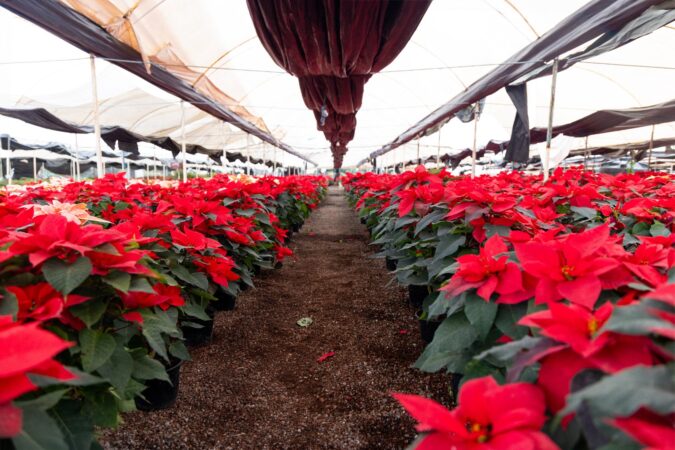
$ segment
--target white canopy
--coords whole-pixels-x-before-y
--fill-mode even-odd
[[[47,160],[51,161],[60,160],[75,160],[72,156],[60,154],[42,149],[35,150],[16,150],[12,151],[6,150],[0,150],[0,160],[13,159],[26,159],[31,160],[34,158],[41,160]]]
[[[324,166],[331,166],[330,150],[321,132],[317,131],[315,118],[302,101],[297,80],[275,65],[257,38],[244,0],[62,0],[140,51],[148,60],[159,64],[272,132],[275,136]],[[587,0],[438,0],[433,2],[407,47],[392,64],[366,84],[362,108],[357,115],[358,126],[344,165],[352,165],[396,136],[584,4]],[[554,124],[568,123],[599,109],[646,106],[675,98],[673,75],[675,68],[675,28],[667,26],[628,45],[576,65],[559,74]],[[0,84],[5,88],[0,96],[0,106],[14,106],[23,96],[42,102],[66,101],[71,106],[91,101],[87,55],[8,12],[0,10]],[[111,103],[103,113],[143,130],[157,130],[166,119],[165,130],[174,138],[180,115],[179,101],[109,63],[100,63],[99,97],[121,99],[120,94],[134,97],[127,103]],[[478,126],[478,146],[492,139],[508,139],[516,110],[503,90],[487,98],[485,110]],[[473,125],[453,120],[437,134],[420,140],[420,155],[427,156],[442,152],[473,147]],[[225,129],[226,139],[221,136],[223,125],[192,110],[186,140],[203,142],[205,147],[220,144],[242,148],[247,147],[238,130]],[[550,91],[550,76],[528,83],[530,126],[546,126]],[[589,137],[589,147],[649,139],[653,130],[649,127]],[[416,142],[380,158],[400,161],[412,158],[418,153]],[[22,137],[34,132],[0,117],[0,130]],[[654,138],[675,137],[675,122],[654,127]],[[274,150],[269,146],[256,145],[256,158]],[[159,98],[169,103],[158,112],[152,112]],[[132,118],[147,117],[135,124]]]

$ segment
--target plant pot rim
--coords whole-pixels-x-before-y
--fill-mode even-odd
[[[420,321],[431,322],[437,322],[439,323],[441,322],[446,318],[441,316],[441,318],[431,319],[424,319],[421,317],[424,313],[424,309],[419,309],[415,311],[415,315],[416,319]]]
[[[161,361],[164,366],[166,371],[174,370],[182,366],[188,360],[184,360],[176,358],[171,358],[169,362],[165,363]]]

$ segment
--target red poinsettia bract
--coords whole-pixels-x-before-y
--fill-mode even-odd
[[[491,377],[483,377],[466,382],[460,390],[457,407],[450,411],[432,400],[420,396],[403,394],[394,394],[394,396],[418,422],[417,430],[426,433],[416,448],[420,450],[444,450],[448,449],[467,450],[496,450],[513,449],[551,450],[559,448],[540,430],[546,421],[544,396],[536,386],[525,383],[515,383],[501,386]]]
[[[602,325],[610,318],[613,308],[610,303],[606,303],[594,312],[575,304],[569,305],[550,303],[549,309],[526,316],[520,320],[518,324],[539,328],[541,333],[565,345],[552,347],[549,351],[539,355],[541,366],[539,373],[538,382],[546,395],[547,403],[551,411],[556,412],[563,408],[566,396],[569,394],[573,377],[583,369],[592,368],[599,369],[607,373],[614,373],[629,367],[640,365],[651,365],[655,363],[651,340],[645,336],[633,336],[601,331]]]
[[[620,429],[636,441],[643,445],[645,450],[675,450],[675,417],[663,417],[646,410],[642,409],[632,416],[624,418],[617,418],[610,421],[612,425]]]
[[[515,244],[516,255],[524,271],[538,279],[535,292],[536,303],[548,303],[565,298],[572,302],[592,309],[603,288],[613,289],[626,285],[634,279],[622,266],[621,262],[613,253],[625,253],[623,249],[617,250],[616,238],[610,237],[609,225],[603,225],[580,233],[566,235],[559,238],[543,242],[536,241]]]
[[[38,322],[23,324],[12,322],[11,316],[0,316],[0,437],[10,437],[19,433],[21,429],[22,419],[21,412],[10,403],[15,399],[26,393],[37,389],[36,385],[29,379],[28,374],[35,374],[62,380],[70,380],[76,378],[60,364],[52,359],[56,355],[74,344],[63,340],[51,333],[40,328]]]
[[[60,317],[64,309],[86,301],[87,297],[71,294],[64,298],[62,294],[57,291],[49,284],[44,282],[32,285],[22,286],[9,286],[5,288],[9,293],[13,294],[16,299],[18,308],[17,315],[17,320],[20,322],[28,320],[43,321]]]
[[[153,286],[154,293],[138,291],[132,291],[121,295],[122,300],[126,308],[131,309],[145,308],[157,306],[166,311],[171,306],[179,307],[184,305],[185,301],[181,294],[181,289],[177,286],[170,286],[158,283]]]
[[[440,290],[446,292],[446,296],[450,298],[454,297],[469,289],[477,288],[477,294],[486,301],[490,300],[491,295],[496,292],[502,296],[497,302],[512,303],[522,301],[532,296],[523,286],[521,271],[515,263],[509,262],[506,253],[508,249],[502,238],[495,234],[480,249],[478,255],[463,255],[458,257],[459,268],[453,277]]]

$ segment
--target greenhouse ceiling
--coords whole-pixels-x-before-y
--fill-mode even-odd
[[[339,2],[338,12],[313,1],[286,2],[186,0],[87,0],[2,1],[0,15],[0,86],[0,107],[26,106],[27,98],[37,104],[74,107],[91,101],[89,52],[97,54],[100,98],[112,98],[138,89],[149,94],[126,104],[116,103],[114,114],[121,117],[135,109],[152,109],[143,98],[160,97],[177,111],[181,97],[216,121],[227,121],[228,136],[220,140],[213,127],[194,125],[190,136],[218,149],[255,149],[256,155],[279,147],[287,159],[311,160],[323,167],[333,167],[335,148],[348,148],[341,165],[352,166],[380,149],[397,151],[400,159],[420,151],[435,154],[438,148],[462,150],[474,144],[474,124],[443,118],[423,130],[424,118],[455,109],[452,103],[479,80],[497,73],[502,75],[493,92],[482,91],[487,96],[476,137],[478,147],[494,139],[509,140],[516,110],[503,86],[515,80],[520,68],[532,62],[511,58],[538,42],[582,8],[601,10],[610,1],[470,0],[403,2],[416,5],[402,15],[400,2],[361,2],[372,5],[365,15],[358,16],[360,2]],[[553,125],[572,122],[598,110],[635,108],[661,103],[675,98],[673,75],[675,68],[675,30],[668,14],[656,30],[615,49],[591,57],[558,73]],[[304,61],[307,71],[291,62],[295,44],[284,30],[286,26],[325,37],[340,36],[331,48],[342,51],[322,60],[320,51]],[[589,136],[587,144],[594,147],[675,136],[675,122]],[[547,127],[551,81],[548,74],[527,83],[529,126]],[[344,105],[331,105],[331,84],[299,84],[296,77],[318,76],[325,72],[349,82],[350,102],[337,94]],[[345,113],[355,111],[354,137],[329,140],[333,106]],[[599,34],[568,34],[569,42],[536,63],[544,64],[585,49]],[[2,118],[0,132],[57,141],[58,134]],[[633,1],[630,13],[611,19],[601,31],[611,31],[654,5],[673,9],[673,1]],[[356,49],[348,46],[349,33],[359,29],[378,30],[377,41]],[[304,21],[292,22],[281,10],[269,12],[269,5],[287,4],[306,12]],[[322,16],[337,20],[335,29],[316,28]],[[406,16],[405,28],[392,31],[391,20]],[[54,26],[54,13],[71,19]],[[241,130],[257,136],[242,141]],[[365,84],[351,83],[356,76],[367,79]],[[388,58],[378,58],[387,44]],[[135,120],[124,122],[134,130]]]

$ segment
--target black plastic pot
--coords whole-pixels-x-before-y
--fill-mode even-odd
[[[293,224],[291,228],[293,232],[299,232],[301,228],[302,225],[300,224]]]
[[[211,319],[209,320],[205,320],[194,318],[190,318],[190,321],[202,326],[201,328],[197,328],[189,326],[185,326],[181,327],[186,346],[195,347],[208,344],[212,339],[213,335],[214,321],[213,323],[214,309],[210,306],[205,310]]]
[[[216,311],[230,311],[235,309],[236,303],[236,297],[228,293],[221,289],[218,289],[215,294],[217,300],[212,302],[211,304]]]
[[[143,411],[155,411],[165,409],[171,407],[176,401],[179,389],[180,371],[183,361],[176,362],[166,370],[171,383],[157,379],[150,380],[146,382],[146,388],[142,393],[143,398],[135,398],[136,409]]]
[[[425,298],[429,295],[428,287],[425,285],[408,285],[409,293],[409,298],[410,304],[416,308],[421,308]]]
[[[386,267],[388,271],[392,271],[396,270],[397,266],[397,261],[398,260],[387,257],[385,261],[386,263]]]
[[[430,320],[420,319],[421,313],[422,312],[418,312],[417,315],[419,323],[420,329],[420,334],[423,341],[428,344],[432,341],[436,331],[442,322],[441,320]]]
[[[292,238],[294,233],[293,232],[292,230],[287,230],[287,233],[285,241],[286,243],[290,241],[291,241]]]
[[[451,392],[452,392],[455,403],[457,402],[459,389],[459,385],[463,376],[462,374],[455,373],[451,373]]]
[[[365,225],[366,223],[366,219],[363,217],[361,217],[360,220],[361,223]]]

